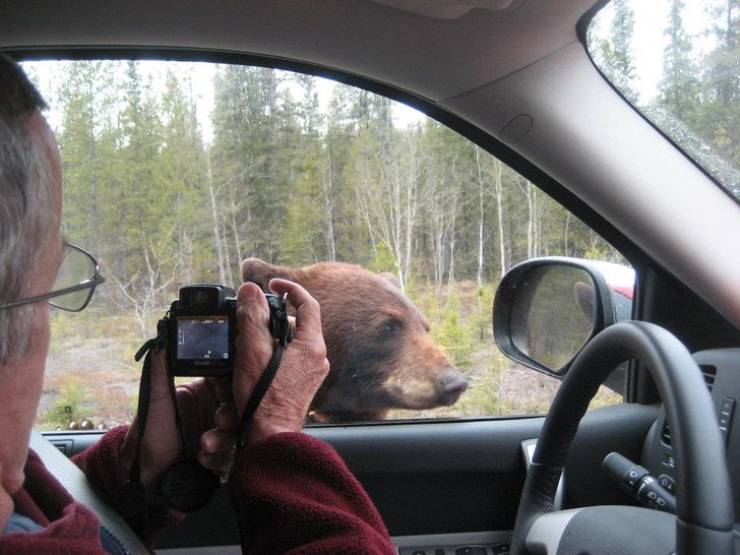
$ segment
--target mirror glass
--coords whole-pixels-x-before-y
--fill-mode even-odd
[[[553,371],[559,371],[574,357],[590,338],[594,331],[597,305],[595,285],[590,275],[583,269],[565,264],[534,266],[521,280],[513,301],[511,317],[512,342],[519,351],[541,365]]]

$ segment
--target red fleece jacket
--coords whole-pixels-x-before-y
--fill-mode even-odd
[[[248,448],[236,470],[237,479],[231,484],[231,497],[238,510],[245,539],[244,551],[250,553],[305,555],[324,554],[396,554],[380,516],[367,495],[338,455],[328,444],[300,433],[287,433],[274,436]],[[72,500],[68,493],[47,471],[38,457],[31,451],[26,466],[26,484],[15,496],[16,510],[45,527],[43,531],[31,534],[13,534],[0,536],[0,554],[53,554],[98,555],[104,553],[99,538],[98,520],[88,509]],[[75,458],[95,488],[106,496],[110,502],[141,536],[150,540],[156,531],[179,520],[182,516],[152,502],[126,483],[126,476],[118,455],[126,430],[122,427],[111,430],[98,443]]]

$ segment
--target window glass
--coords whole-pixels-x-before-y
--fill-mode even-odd
[[[301,282],[324,306],[326,341],[341,347],[329,352],[333,373],[309,417],[316,422],[540,414],[547,410],[559,381],[511,363],[498,352],[492,341],[491,307],[496,286],[505,271],[522,260],[545,255],[580,257],[626,264],[619,254],[595,233],[521,176],[464,138],[412,109],[366,91],[314,77],[264,68],[200,63],[105,61],[26,62],[24,66],[52,106],[47,114],[60,144],[64,178],[64,231],[69,239],[98,256],[106,280],[84,313],[52,315],[52,342],[38,424],[46,429],[80,426],[107,427],[133,419],[141,367],[132,358],[185,284],[218,282],[235,288],[245,277],[262,284],[278,274]],[[621,396],[604,388],[595,405],[621,402]]]
[[[710,174],[736,199],[740,201],[740,6],[736,0],[611,0],[590,22],[587,35],[588,50],[597,66],[626,99]]]

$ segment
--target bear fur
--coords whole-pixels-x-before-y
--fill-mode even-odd
[[[400,290],[394,276],[376,274],[356,265],[333,262],[323,262],[300,268],[273,265],[257,258],[248,258],[241,265],[242,280],[257,283],[265,292],[270,279],[278,277],[291,280],[303,286],[320,303],[323,332],[331,369],[313,401],[310,413],[315,421],[340,422],[384,419],[390,409],[398,408],[422,410],[455,403],[468,386],[467,379],[456,370],[429,334],[429,324],[421,313]]]

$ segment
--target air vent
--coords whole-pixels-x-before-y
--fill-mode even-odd
[[[715,366],[709,365],[701,365],[699,366],[704,378],[704,380],[710,393],[713,387],[716,375],[717,370]]]
[[[661,439],[664,444],[670,446],[671,444],[671,435],[669,427],[667,421],[666,421],[664,425],[663,429],[661,433]]]
[[[702,373],[705,382],[709,391],[712,391],[717,371],[716,367],[711,365],[700,365],[699,367]],[[661,440],[665,445],[670,446],[671,444],[671,433],[666,418],[666,420],[661,433]]]

